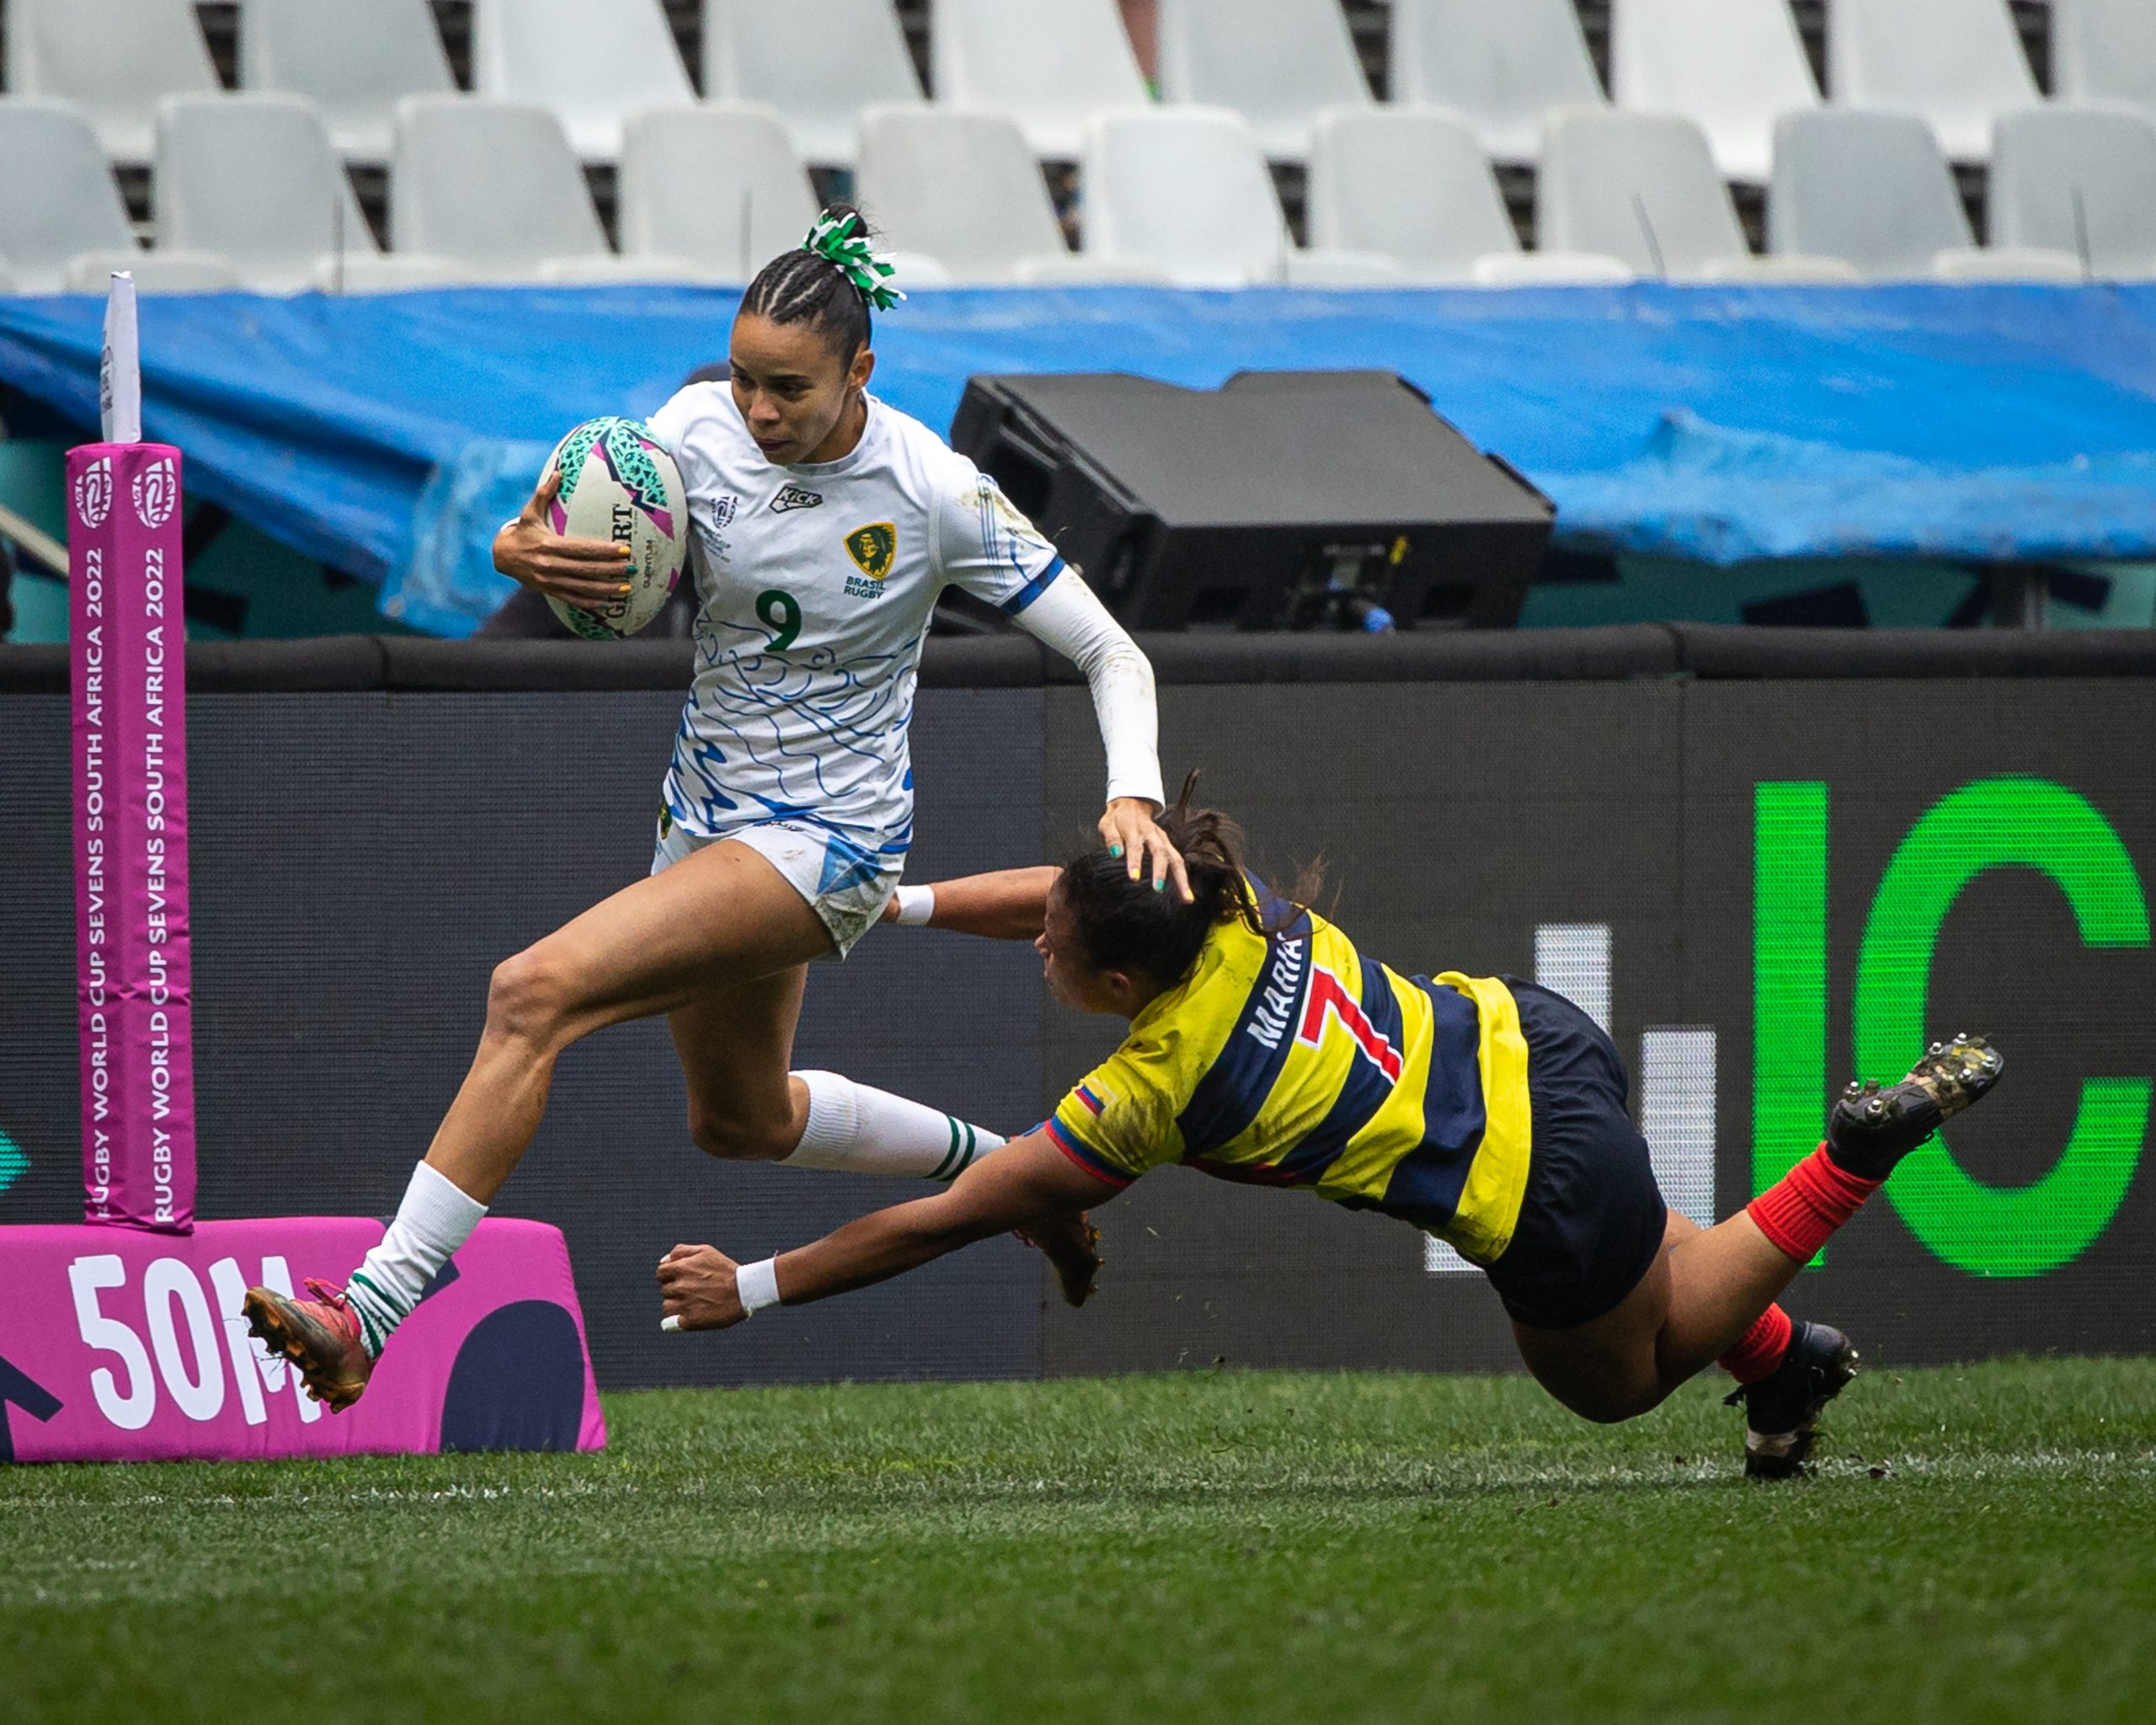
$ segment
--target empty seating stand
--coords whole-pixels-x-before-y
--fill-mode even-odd
[[[1953,161],[1975,163],[1988,160],[1993,119],[2000,113],[2035,104],[2040,98],[2006,0],[1830,0],[1828,18],[1828,85],[1836,104],[1918,114],[1929,121],[1947,157]]]
[[[229,259],[243,286],[270,291],[298,291],[338,275],[339,254],[371,259],[377,250],[321,120],[311,104],[300,97],[272,93],[168,97],[158,108],[155,150],[156,229],[159,248],[216,252]]]
[[[318,111],[337,150],[347,158],[366,163],[386,163],[391,152],[396,103],[408,96],[449,93],[456,88],[429,0],[365,0],[361,4],[324,4],[322,0],[245,0],[240,28],[241,83],[250,90],[285,92],[307,98]]]
[[[1075,161],[1086,147],[1087,122],[1094,114],[1146,106],[1151,99],[1123,30],[1115,0],[932,0],[931,42],[936,99],[964,108],[1005,112],[1016,117],[1037,155],[1047,160]]]
[[[715,280],[746,283],[770,257],[798,244],[816,218],[817,206],[808,174],[776,109],[759,103],[711,103],[644,110],[627,122],[618,184],[618,224],[624,259],[664,261]]]
[[[480,278],[510,280],[652,279],[679,276],[680,267],[661,260],[621,259],[610,253],[580,168],[559,120],[542,105],[462,97],[421,97],[400,103],[392,157],[390,206],[392,249],[399,255],[446,259]]]
[[[1160,0],[1158,65],[1161,94],[1171,102],[1217,105],[1236,110],[1251,124],[1268,158],[1300,162],[1310,153],[1313,117],[1320,108],[1370,105],[1372,98],[1338,0],[1272,0],[1255,9],[1247,0]]]
[[[1309,234],[1313,247],[1389,256],[1415,280],[1456,284],[1625,280],[1632,273],[1613,259],[1524,254],[1491,166],[1468,125],[1456,115],[1438,109],[1358,105],[1325,110],[1317,116],[1307,184]]]
[[[481,96],[544,104],[560,120],[578,157],[587,162],[610,163],[618,158],[625,117],[641,108],[688,103],[696,97],[659,0],[472,0],[472,88]]]
[[[1997,123],[1988,207],[1996,245],[2067,254],[2083,259],[2088,273],[2101,280],[2146,279],[2156,274],[2156,120],[2125,107],[2097,109],[2052,105],[2002,115]]]
[[[923,97],[892,0],[704,0],[704,89],[707,97],[770,104],[787,126],[797,151],[809,163],[851,167],[857,158],[859,114],[867,106],[921,105]]]
[[[1632,109],[1680,113],[1704,130],[1717,167],[1726,179],[1764,184],[1771,172],[1774,125],[1781,114],[1818,106],[1819,94],[1787,0],[1612,0],[1610,51],[1612,89],[1618,104]]]
[[[2051,0],[2051,47],[2054,94],[2069,103],[2128,102],[2156,115],[2156,6],[2145,0]]]
[[[1756,259],[1749,252],[1732,200],[1697,125],[1681,116],[1586,110],[1553,116],[1545,141],[1538,211],[1539,242],[1551,251],[1607,254],[1642,275],[1681,280],[1852,280],[1856,272],[1842,260],[1805,255]]]
[[[6,19],[8,90],[16,94],[54,96],[75,103],[88,115],[105,155],[120,163],[140,165],[152,158],[155,106],[166,94],[213,93],[221,88],[189,0],[9,0]]]
[[[1473,127],[1485,151],[1499,162],[1522,164],[1540,159],[1545,118],[1550,110],[1599,105],[1606,100],[1587,46],[1573,0],[1391,0],[1389,47],[1392,97],[1400,103],[1439,106],[1460,113]]]
[[[1829,107],[1785,117],[1778,129],[1775,167],[1769,199],[1769,243],[1774,253],[1825,254],[1847,259],[1864,275],[1876,279],[2070,279],[2079,273],[2068,254],[1978,249],[1950,168],[1928,125],[1918,116]]]
[[[1257,138],[1242,117],[1227,109],[1178,106],[1098,115],[1091,125],[1083,162],[1086,187],[1084,247],[1094,257],[1150,262],[1178,285],[1220,287],[1270,282],[1309,285],[1380,283],[1405,280],[1402,266],[1381,255],[1321,250],[1302,253],[1293,246]]]
[[[899,106],[872,108],[862,117],[857,192],[890,243],[907,253],[928,254],[956,281],[1009,282],[1033,273],[1060,273],[1067,249],[1036,158],[1015,120],[1000,113]]]

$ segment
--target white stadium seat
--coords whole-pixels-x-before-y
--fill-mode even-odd
[[[368,164],[386,163],[391,152],[395,104],[406,96],[451,93],[456,88],[429,0],[366,0],[364,4],[324,4],[322,0],[244,0],[240,27],[241,83],[246,89],[290,92],[313,102],[340,154]]]
[[[1999,246],[2041,248],[2085,259],[2089,273],[2100,279],[2145,279],[2156,274],[2156,121],[2137,109],[2048,105],[2002,115],[1997,123],[1988,203],[1993,241]]]
[[[1268,158],[1301,162],[1310,152],[1312,118],[1320,108],[1372,104],[1369,89],[1338,0],[1268,0],[1255,8],[1249,0],[1159,0],[1158,61],[1161,93],[1167,101],[1223,106],[1240,113],[1253,126]]]
[[[1612,0],[1610,45],[1612,93],[1618,105],[1636,110],[1678,113],[1697,122],[1706,133],[1717,167],[1726,179],[1764,184],[1771,172],[1774,124],[1780,115],[1818,106],[1820,96],[1787,0]]]
[[[1028,259],[1056,260],[1069,255],[1038,163],[1017,123],[1006,115],[943,108],[873,107],[862,113],[856,198],[889,245],[934,256],[960,282],[1011,282]]]
[[[1775,168],[1769,197],[1769,248],[1775,255],[1826,254],[1844,259],[1872,279],[2051,279],[2061,274],[2063,254],[1978,251],[1951,172],[1929,126],[1914,115],[1878,113],[1831,106],[1786,117],[1778,126]]]
[[[1086,253],[1091,257],[1150,264],[1180,286],[1225,287],[1264,282],[1335,286],[1399,282],[1406,275],[1396,261],[1376,254],[1294,248],[1257,137],[1242,117],[1227,109],[1182,105],[1097,115],[1089,125],[1083,160]]]
[[[0,97],[0,160],[9,167],[0,177],[0,254],[6,255],[20,292],[35,294],[63,291],[69,261],[79,253],[124,251],[133,245],[127,211],[88,115],[70,102],[27,96]]]
[[[166,94],[216,92],[221,87],[189,0],[9,0],[6,19],[8,88],[15,94],[53,96],[77,103],[89,116],[106,157],[131,165],[147,163],[152,155],[154,106]]]
[[[291,291],[313,286],[326,259],[340,252],[371,257],[377,249],[320,119],[307,100],[290,94],[253,93],[168,98],[158,108],[155,151],[156,230],[159,247],[208,250],[229,257],[244,286],[270,291]]]
[[[921,104],[922,91],[892,0],[704,0],[704,88],[707,97],[768,103],[776,109],[792,135],[795,148],[807,161],[824,165],[851,166],[858,147],[857,115],[867,105]]]
[[[713,103],[652,109],[631,116],[626,126],[617,188],[619,229],[623,257],[683,260],[711,280],[745,283],[772,255],[798,244],[814,223],[819,208],[808,175],[776,110],[764,104]]]
[[[1560,113],[1550,120],[1544,147],[1538,201],[1538,238],[1543,249],[1613,255],[1641,276],[1701,277],[1711,264],[1742,262],[1749,254],[1737,216],[1700,126],[1683,116],[1589,110]]]
[[[2054,94],[2061,100],[2073,103],[2103,101],[2128,102],[2156,113],[2156,6],[2145,0],[2052,0],[2051,39]]]
[[[532,280],[561,270],[568,259],[596,264],[601,271],[622,260],[611,259],[579,166],[559,120],[541,105],[459,96],[408,98],[398,105],[389,190],[392,250],[397,254],[446,258],[486,278]]]
[[[938,103],[1009,113],[1017,119],[1036,154],[1049,160],[1076,160],[1085,147],[1088,118],[1096,112],[1130,109],[1149,103],[1149,94],[1121,22],[1115,0],[932,0],[931,44],[935,93]]]
[[[1830,0],[1828,20],[1828,87],[1837,104],[1915,113],[1927,120],[1950,160],[1974,163],[1988,159],[1993,118],[2000,112],[2034,105],[2041,99],[2006,0]]]
[[[611,163],[619,158],[623,120],[629,113],[643,108],[690,103],[696,96],[659,0],[473,0],[472,16],[472,87],[478,96],[546,105],[560,120],[578,156],[586,162]]]
[[[1400,103],[1449,107],[1469,120],[1486,152],[1503,163],[1532,163],[1539,158],[1545,115],[1553,109],[1596,105],[1606,100],[1571,0],[1392,0],[1389,50],[1392,97]]]
[[[1439,109],[1387,106],[1329,109],[1317,116],[1307,185],[1309,232],[1312,245],[1390,255],[1417,279],[1465,282],[1474,280],[1477,260],[1486,255],[1518,252],[1517,235],[1486,158],[1464,120]]]

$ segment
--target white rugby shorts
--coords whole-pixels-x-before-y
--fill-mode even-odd
[[[728,840],[744,845],[768,860],[813,909],[831,937],[834,950],[824,957],[842,961],[864,933],[878,921],[899,881],[903,864],[851,846],[827,830],[801,821],[779,820],[739,829],[711,837],[691,834],[661,810],[650,872],[654,875],[707,846]]]

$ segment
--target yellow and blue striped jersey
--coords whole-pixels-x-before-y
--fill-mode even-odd
[[[1118,1189],[1151,1168],[1177,1161],[1223,1179],[1314,1189],[1320,1197],[1399,1217],[1448,1241],[1476,1263],[1494,1263],[1511,1240],[1527,1181],[1530,1143],[1528,1054],[1513,996],[1500,980],[1455,975],[1409,979],[1363,957],[1343,933],[1324,919],[1308,916],[1282,933],[1262,936],[1236,919],[1214,927],[1189,978],[1147,1004],[1119,1049],[1066,1096],[1046,1125],[1055,1143],[1088,1172]]]

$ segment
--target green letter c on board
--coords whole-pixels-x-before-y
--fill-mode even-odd
[[[2100,948],[2148,947],[2150,926],[2140,879],[2125,846],[2100,812],[2073,791],[2047,779],[2005,776],[1972,782],[1941,798],[1908,833],[1883,875],[1863,933],[1854,994],[1854,1052],[1860,1072],[1886,1082],[1900,1076],[1923,1052],[1929,982],[1939,930],[1961,892],[1986,868],[2032,868],[2047,875],[2066,895],[2085,944]],[[2084,1081],[2070,1137],[2056,1165],[2034,1183],[2015,1188],[1993,1187],[1971,1178],[1940,1138],[1908,1156],[1888,1184],[1886,1193],[1913,1232],[1934,1254],[1974,1275],[2022,1277],[2042,1274],[2073,1261],[2105,1231],[2132,1182],[2148,1123],[2153,1084],[2148,1077],[2099,1077]]]

